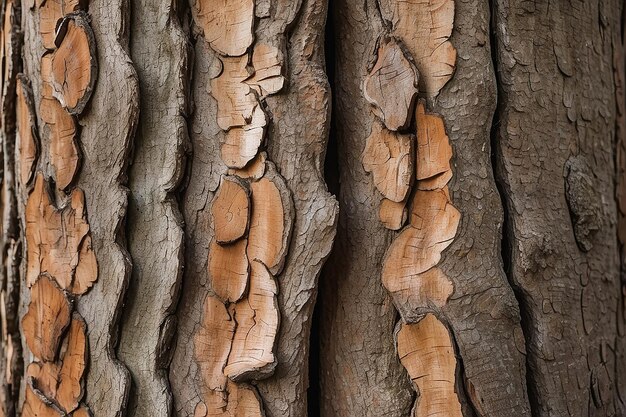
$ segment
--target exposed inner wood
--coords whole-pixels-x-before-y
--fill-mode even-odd
[[[52,76],[53,96],[72,114],[76,115],[82,112],[90,98],[97,76],[95,41],[93,33],[89,25],[87,15],[81,12],[65,16],[60,24],[55,41],[57,49],[52,56]]]
[[[27,185],[32,178],[36,164],[39,142],[37,132],[36,116],[34,109],[33,94],[27,79],[23,76],[18,76],[16,82],[16,95],[17,93],[16,108],[17,142],[19,155],[18,161],[19,165],[20,181],[23,186]]]
[[[284,60],[282,52],[274,46],[264,42],[259,42],[255,44],[252,57],[252,63],[255,73],[245,82],[256,90],[258,96],[261,98],[277,93],[283,88],[285,81],[283,74],[283,62]]]
[[[214,225],[215,233],[215,237],[218,243],[223,244],[234,242],[244,236],[247,230],[250,214],[250,192],[247,183],[233,176],[224,176],[218,190],[211,209]]]
[[[424,180],[429,179],[428,187],[443,188],[452,175],[451,171],[450,162],[452,155],[452,148],[446,133],[443,119],[439,115],[426,113],[424,100],[420,100],[416,106],[417,148],[416,176],[418,180]],[[439,174],[446,174],[445,176]]]
[[[394,35],[399,37],[407,47],[415,63],[420,75],[419,86],[420,93],[424,93],[428,96],[436,96],[440,90],[452,77],[456,63],[456,50],[449,40],[453,29],[454,13],[454,0],[409,0],[405,1],[381,0],[380,5],[384,18],[392,23]],[[392,89],[388,91],[397,91]]]
[[[384,197],[395,202],[400,202],[405,199],[410,189],[413,177],[414,139],[413,135],[406,135],[388,130],[379,122],[373,122],[372,131],[366,142],[365,148],[362,157],[362,161],[365,171],[372,173],[375,185]]]
[[[367,101],[375,106],[380,111],[379,115],[387,128],[393,131],[406,128],[410,123],[414,104],[418,91],[418,73],[413,64],[407,57],[401,45],[393,38],[381,39],[379,46],[377,60],[371,72],[366,77],[364,83],[364,95]]]
[[[223,396],[211,394],[206,397],[196,405],[193,417],[207,417],[212,416],[219,417],[264,417],[265,413],[263,412],[262,403],[257,391],[254,387],[246,384],[239,384],[229,381]]]
[[[455,388],[456,359],[450,336],[446,327],[432,314],[428,314],[416,324],[402,324],[397,334],[397,349],[400,360],[414,383],[419,394],[413,413],[414,417],[426,416],[451,417],[463,417],[461,406]]]
[[[235,306],[234,318],[237,323],[232,346],[224,372],[231,380],[240,381],[255,379],[261,379],[272,374],[276,365],[276,361],[273,351],[279,323],[279,315],[276,297],[278,289],[275,280],[264,265],[257,260],[251,261],[249,290],[247,298],[238,302]]]
[[[79,314],[74,312],[67,336],[61,348],[59,362],[33,362],[28,367],[27,374],[33,387],[62,410],[69,413],[77,408],[83,395],[83,387],[82,380],[86,365],[87,357],[86,324]]]
[[[47,404],[29,387],[27,387],[25,393],[25,397],[21,417],[61,417],[62,414],[57,410],[51,406]]]
[[[225,303],[230,302],[235,302],[241,299],[245,293],[248,285],[249,266],[246,251],[248,243],[248,239],[241,239],[234,243],[226,245],[222,245],[212,240],[209,251],[209,271],[211,286],[216,295]]]
[[[200,369],[204,385],[203,396],[208,397],[217,397],[223,400],[226,396],[226,386],[228,378],[224,374],[223,370],[227,361],[231,346],[236,324],[222,302],[214,296],[208,296],[204,302],[202,320],[198,329],[194,336],[194,355]]]
[[[232,169],[240,169],[246,166],[258,153],[259,149],[262,145],[265,133],[265,128],[267,124],[267,116],[259,104],[253,110],[252,117],[249,123],[241,127],[235,127],[231,128],[226,132],[224,142],[221,146],[221,158],[228,167]]]
[[[429,272],[427,276],[420,276],[439,263],[442,251],[450,245],[456,233],[460,219],[460,213],[451,204],[446,190],[426,191],[417,190],[413,198],[411,209],[411,224],[404,229],[392,243],[388,249],[383,262],[382,279],[383,284],[393,296],[397,307],[402,313],[412,311],[409,306],[402,304],[405,300],[414,300],[421,306],[420,300],[428,299],[434,305],[444,304],[452,290],[451,285],[446,278],[437,272]],[[404,320],[408,320],[408,313],[403,315]],[[413,290],[419,291],[423,293],[412,293]]]
[[[247,254],[250,260],[260,260],[274,276],[278,275],[282,269],[289,244],[293,220],[293,204],[290,192],[283,178],[277,172],[273,163],[267,162],[265,176],[259,180],[251,184],[252,198],[252,210],[250,222]]]
[[[253,74],[253,68],[248,65],[248,54],[240,57],[222,57],[222,71],[219,76],[211,80],[211,93],[218,103],[217,122],[220,128],[225,131],[233,127],[242,127],[252,122],[254,109],[259,105],[257,97],[255,93],[245,81]],[[260,121],[256,119],[255,124],[258,125]]]
[[[239,177],[253,180],[257,180],[263,177],[265,170],[266,163],[267,157],[267,152],[262,151],[251,161],[244,167],[239,169],[235,169],[231,168],[227,171],[229,175],[235,175]]]
[[[52,80],[52,54],[46,54],[42,57],[41,64],[42,86],[42,96],[39,107],[41,119],[44,123],[45,129],[49,138],[49,158],[55,172],[56,185],[58,189],[64,190],[71,184],[77,172],[80,159],[79,149],[76,143],[77,130],[74,117],[63,108],[57,99],[53,97]]]
[[[55,43],[56,31],[59,20],[65,15],[83,8],[87,1],[88,0],[45,0],[39,7],[39,28],[43,46],[49,50],[54,50],[56,47]]]
[[[239,56],[244,54],[253,41],[254,11],[254,0],[195,0],[193,8],[194,20],[203,32],[205,38],[213,49],[222,55],[229,56]]]
[[[386,198],[383,198],[379,207],[379,219],[386,228],[392,230],[399,230],[406,223],[408,216],[408,210],[406,206],[406,200],[399,202],[395,202]]]
[[[40,172],[36,177],[34,187],[27,200],[25,212],[26,228],[25,232],[27,247],[27,261],[26,282],[30,287],[41,274],[49,274],[62,288],[75,294],[81,294],[87,291],[97,279],[97,262],[91,243],[89,228],[86,217],[85,198],[81,189],[74,189],[70,196],[70,202],[61,208],[56,208],[50,196],[47,184]]]
[[[22,320],[22,328],[25,341],[33,355],[41,360],[51,362],[56,360],[60,347],[61,339],[70,322],[71,305],[63,291],[46,276],[42,276],[31,286],[31,299],[27,311]]]
[[[402,318],[405,322],[412,323],[418,320],[421,314],[442,308],[446,303],[453,292],[454,288],[449,278],[445,275],[441,269],[434,267],[424,272],[412,275],[407,275],[397,276],[392,279],[384,279],[383,284],[392,296],[395,304]],[[383,276],[389,278],[389,275]]]

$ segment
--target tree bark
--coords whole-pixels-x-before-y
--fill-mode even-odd
[[[626,188],[625,7],[619,0],[537,3],[497,0],[3,0],[0,8],[1,124],[0,417],[7,416],[247,416],[287,417],[316,416],[588,417],[626,415]]]

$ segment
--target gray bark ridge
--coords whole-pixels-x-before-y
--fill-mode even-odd
[[[130,198],[126,225],[129,250],[133,265],[130,283],[123,312],[124,317],[118,350],[118,355],[132,374],[133,388],[126,413],[133,416],[172,416],[172,401],[167,374],[171,353],[171,343],[175,326],[174,312],[181,282],[184,251],[183,219],[178,207],[175,194],[184,171],[184,160],[188,138],[186,122],[188,63],[187,39],[181,28],[175,8],[175,0],[151,1],[132,0],[132,13],[130,54],[138,74],[141,99],[139,124],[134,140],[133,160],[129,177]]]
[[[89,369],[86,380],[87,403],[95,416],[119,416],[124,414],[130,387],[130,374],[116,356],[115,349],[118,339],[118,326],[122,311],[122,302],[131,272],[130,258],[126,250],[123,225],[127,209],[127,191],[125,184],[132,139],[135,132],[139,111],[139,89],[136,71],[132,65],[128,51],[129,4],[127,0],[92,0],[88,7],[97,48],[98,79],[88,107],[80,117],[81,132],[80,139],[83,155],[83,164],[76,186],[85,192],[86,204],[93,244],[98,263],[98,280],[91,290],[79,298],[76,308],[87,324],[89,347]]]

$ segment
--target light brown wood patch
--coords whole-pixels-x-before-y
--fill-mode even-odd
[[[97,75],[97,69],[95,43],[94,35],[89,25],[87,15],[82,12],[66,15],[61,21],[55,41],[57,49],[52,56],[52,78],[53,96],[58,99],[62,106],[72,114],[77,115],[81,113],[90,99]]]
[[[276,363],[273,351],[279,323],[279,315],[276,297],[278,290],[275,280],[264,265],[257,261],[251,261],[249,290],[247,298],[236,304],[234,317],[237,324],[227,365],[224,369],[224,373],[233,381],[240,381],[265,378],[273,373]]]
[[[407,128],[410,123],[414,104],[418,91],[418,73],[413,64],[407,57],[401,45],[394,38],[387,38],[380,41],[377,60],[371,72],[366,76],[364,84],[364,95],[367,101],[372,104],[378,109],[386,127],[392,131]]]
[[[405,135],[387,130],[380,122],[373,122],[372,131],[366,142],[365,148],[362,157],[363,166],[366,171],[372,173],[374,182],[377,188],[384,197],[395,202],[400,202],[405,199],[411,187],[413,175],[414,145],[414,139],[412,135]]]
[[[222,245],[212,240],[209,251],[209,271],[211,286],[216,295],[225,303],[230,302],[235,302],[241,299],[245,293],[248,284],[249,266],[246,251],[248,243],[248,239],[241,239],[234,243],[226,245]]]
[[[27,373],[32,387],[60,408],[63,412],[69,413],[77,409],[83,394],[83,375],[86,367],[87,355],[86,325],[78,313],[74,313],[72,319],[68,333],[61,348],[59,362],[34,362],[29,365]]]
[[[384,18],[392,23],[394,35],[402,39],[414,60],[420,75],[419,86],[420,93],[424,93],[428,96],[436,96],[444,85],[452,78],[456,63],[456,51],[449,40],[453,29],[454,13],[454,0],[408,0],[404,1],[388,0],[381,0],[380,5]]]
[[[252,180],[257,180],[263,177],[265,170],[266,163],[267,157],[267,152],[262,151],[251,161],[243,168],[231,168],[227,171],[229,175],[235,175],[241,178],[244,178]]]
[[[253,74],[253,68],[248,65],[248,54],[238,57],[221,57],[222,70],[219,76],[211,80],[211,94],[216,99],[218,107],[217,118],[217,122],[220,128],[225,131],[233,127],[240,127],[245,126],[253,120],[253,113],[255,109],[259,104],[256,95],[249,85],[244,82]],[[260,120],[255,120],[255,125],[259,125],[266,126]]]
[[[282,52],[274,46],[264,42],[259,42],[255,44],[252,57],[252,63],[255,73],[245,82],[256,90],[257,94],[261,98],[277,93],[283,88],[285,81],[283,74],[283,62],[284,60]]]
[[[244,236],[247,230],[249,220],[250,204],[249,189],[246,182],[233,176],[224,176],[218,190],[211,209],[214,225],[215,233],[215,237],[218,243],[223,244],[234,242]]]
[[[397,334],[397,349],[400,360],[414,383],[419,394],[412,416],[463,417],[461,406],[455,388],[456,359],[450,336],[446,327],[432,314],[427,314],[422,320],[415,324],[402,324]]]
[[[382,223],[387,229],[394,230],[400,230],[408,218],[408,211],[406,207],[406,200],[399,202],[395,202],[389,199],[383,198],[379,207],[379,217]]]
[[[40,113],[43,120],[49,136],[49,158],[55,172],[56,185],[58,189],[63,190],[67,188],[72,182],[77,172],[80,159],[79,152],[76,142],[76,127],[74,119],[60,104],[56,99],[52,98],[47,99],[43,98],[40,105]]]
[[[452,148],[445,130],[444,122],[442,118],[435,114],[426,113],[424,100],[420,100],[416,108],[417,144],[417,152],[416,175],[418,180],[435,180],[435,184],[431,181],[429,187],[437,185],[441,185],[435,188],[443,188],[452,175],[451,171],[450,162],[452,155]]]
[[[27,185],[31,180],[35,169],[39,146],[39,140],[36,128],[37,126],[35,113],[34,109],[33,94],[28,81],[25,76],[19,75],[16,81],[16,92],[17,96],[16,107],[17,145],[19,156],[18,161],[19,165],[20,181],[23,186]]]
[[[216,52],[226,56],[239,56],[244,54],[253,41],[254,11],[254,0],[196,0],[193,8],[194,20],[203,32],[205,38]]]
[[[233,127],[228,130],[225,135],[225,139],[221,146],[221,157],[224,163],[231,169],[240,169],[244,167],[254,159],[263,143],[267,121],[267,117],[261,106],[256,106],[253,111],[252,117],[249,124],[239,127]]]
[[[81,294],[87,291],[97,279],[97,262],[91,243],[89,228],[86,217],[85,198],[81,189],[74,189],[71,194],[69,203],[58,210],[53,203],[46,182],[40,172],[36,177],[34,188],[28,198],[25,211],[26,228],[25,232],[27,247],[27,266],[26,279],[27,285],[31,286],[40,275],[45,273],[53,277],[62,288],[75,294]]]
[[[64,190],[71,184],[77,172],[80,160],[79,150],[76,141],[77,131],[75,118],[63,108],[57,99],[53,97],[52,78],[52,54],[43,54],[41,61],[42,89],[42,97],[40,103],[40,116],[44,124],[49,140],[49,158],[55,172],[56,185],[59,190]]]
[[[434,267],[424,272],[413,275],[407,275],[391,277],[390,275],[383,275],[383,284],[387,290],[392,295],[394,302],[402,318],[405,322],[412,323],[416,321],[420,315],[426,311],[441,308],[445,305],[448,299],[452,294],[454,289],[452,283],[444,273],[438,267]]]
[[[57,410],[56,410],[51,406],[47,404],[29,387],[27,387],[25,393],[25,397],[21,417],[61,417],[61,413]]]
[[[202,321],[194,337],[194,354],[201,371],[200,374],[203,380],[205,397],[214,391],[216,396],[222,399],[225,395],[227,379],[223,371],[227,361],[230,350],[235,329],[235,323],[223,303],[214,296],[207,296],[203,308]]]
[[[86,0],[45,0],[39,7],[39,28],[43,46],[49,50],[53,50],[56,48],[55,41],[57,25],[58,25],[60,19],[67,14],[82,9],[86,3]]]
[[[250,385],[244,384],[239,384],[229,381],[225,393],[212,393],[208,395],[196,405],[193,417],[264,417],[261,399],[256,389]]]
[[[57,354],[60,348],[61,337],[70,323],[70,317],[71,305],[64,293],[46,276],[41,276],[31,288],[31,298],[28,309],[22,320],[22,328],[25,341],[33,355],[42,360],[51,362],[57,360]]]
[[[276,170],[275,165],[268,161],[266,165],[266,172],[263,178],[251,184],[252,198],[252,209],[248,239],[248,259],[253,260],[260,260],[274,276],[278,275],[283,267],[286,254],[288,249],[293,221],[294,211],[290,192],[284,180]]]
[[[456,233],[460,218],[460,214],[449,201],[449,197],[444,190],[430,191],[422,191],[418,190],[415,194],[411,208],[411,225],[405,228],[392,243],[388,249],[383,262],[382,278],[384,285],[388,288],[397,288],[398,283],[422,273],[437,265],[441,258],[442,251],[450,245]]]

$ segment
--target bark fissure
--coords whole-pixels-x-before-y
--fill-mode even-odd
[[[531,318],[528,312],[524,297],[520,294],[520,290],[515,284],[511,276],[514,237],[510,225],[508,201],[505,195],[506,189],[504,181],[500,174],[500,143],[498,139],[498,131],[500,124],[500,117],[502,101],[498,63],[495,46],[497,43],[496,38],[497,34],[494,25],[495,20],[494,11],[494,0],[489,0],[490,10],[490,25],[489,32],[491,48],[491,65],[493,65],[496,84],[496,104],[493,115],[490,133],[491,157],[491,164],[492,172],[503,211],[503,221],[501,229],[500,255],[503,263],[503,267],[507,280],[515,295],[520,312],[520,323],[524,337],[525,351],[528,351],[530,333],[532,328]],[[531,368],[526,355],[525,377],[527,392],[532,417],[538,417],[538,405],[533,388],[534,386]]]

